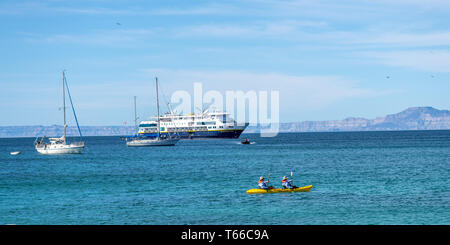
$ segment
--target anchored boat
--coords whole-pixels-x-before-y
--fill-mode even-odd
[[[151,139],[139,138],[135,138],[135,139],[127,141],[127,146],[152,146],[172,146],[176,144],[179,140],[180,139],[168,138],[170,139],[159,138]]]
[[[232,118],[229,113],[213,110],[209,111],[208,109],[196,114],[191,113],[186,115],[179,114],[173,111],[160,117],[160,135],[177,135],[183,139],[234,139],[238,138],[249,124],[245,123],[241,125]],[[154,137],[158,131],[156,120],[140,121],[138,135],[146,137]],[[152,120],[155,117],[151,117]]]
[[[312,189],[313,185],[308,185],[310,186],[299,187],[292,189],[282,189],[278,188],[268,189],[251,189],[247,190],[246,194],[262,194],[275,193],[279,193],[298,192],[308,192]]]
[[[248,138],[244,139],[242,142],[241,140],[241,144],[250,144],[250,142]]]
[[[39,153],[44,154],[80,154],[84,148],[85,144],[82,140],[82,136],[80,128],[77,119],[70,93],[65,76],[64,70],[63,72],[62,86],[63,98],[63,104],[64,126],[64,133],[62,137],[58,138],[49,138],[49,143],[45,143],[45,135],[41,139],[37,138],[35,142],[35,148]],[[66,131],[67,126],[66,121],[65,92],[65,88],[67,88],[67,92],[71,103],[72,109],[77,126],[80,138],[80,141],[76,142],[69,143],[67,142]]]
[[[157,115],[158,113],[157,120],[156,125],[155,125],[157,130],[156,137],[147,137],[137,134],[131,137],[126,138],[126,142],[127,146],[135,147],[138,146],[172,146],[176,144],[180,138],[173,135],[167,135],[161,136],[161,129],[160,124],[159,109],[158,86],[158,80],[156,77],[156,97]],[[134,102],[135,108],[135,126],[137,130],[136,100],[136,96]]]

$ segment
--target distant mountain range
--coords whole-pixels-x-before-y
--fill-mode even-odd
[[[350,117],[343,120],[323,121],[310,121],[286,123],[280,123],[280,132],[324,132],[347,131],[384,131],[407,130],[437,130],[450,129],[450,111],[446,110],[439,110],[432,107],[411,107],[399,113],[371,119]],[[259,132],[259,126],[254,127],[248,127],[246,132]]]
[[[280,132],[325,132],[348,131],[380,131],[403,130],[439,130],[450,129],[450,111],[446,110],[439,110],[432,107],[411,107],[399,113],[373,119],[357,118],[351,117],[343,120],[323,121],[311,121],[284,123],[280,123]],[[62,135],[63,131],[63,127],[59,125],[51,126],[0,126],[0,137],[17,137],[58,136]],[[81,129],[84,136],[114,136],[133,135],[135,130],[133,126],[82,126]],[[258,133],[260,128],[259,126],[249,126],[244,133]],[[78,135],[76,127],[68,127],[67,130],[68,135]]]

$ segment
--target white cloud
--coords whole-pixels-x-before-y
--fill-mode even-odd
[[[73,34],[53,34],[45,36],[40,34],[23,33],[21,34],[25,36],[25,40],[32,42],[44,42],[57,44],[58,43],[86,44],[103,45],[108,45],[124,43],[128,43],[149,38],[158,30],[156,29],[118,29],[116,30],[95,30],[87,33]]]
[[[428,33],[378,33],[374,35],[370,38],[361,34],[359,38],[354,39],[353,42],[356,43],[378,45],[383,46],[388,45],[400,47],[407,47],[430,46],[450,46],[450,31],[440,31],[442,32],[434,31],[436,32]]]
[[[0,14],[26,14],[30,13],[37,14],[46,14],[50,13],[55,14],[94,15],[132,16],[143,15],[169,15],[167,16],[176,15],[233,15],[237,13],[242,13],[240,8],[237,7],[230,4],[219,4],[215,3],[195,6],[187,8],[173,7],[144,7],[137,4],[129,4],[124,8],[113,8],[98,6],[87,7],[80,5],[68,6],[70,5],[52,1],[48,2],[41,1],[43,2],[17,2],[0,5]]]
[[[263,21],[257,21],[245,23],[209,24],[181,27],[174,31],[176,36],[187,37],[217,37],[221,38],[225,37],[240,38],[252,38],[252,39],[264,37],[297,39],[306,34],[304,30],[311,29],[319,29],[327,26],[327,23],[323,21],[297,20],[289,20]]]
[[[378,4],[382,6],[405,6],[403,7],[412,6],[421,7],[423,12],[424,7],[426,9],[439,9],[446,8],[450,7],[450,2],[446,0],[429,0],[425,1],[421,0],[398,0],[394,1],[388,0],[379,0],[375,1],[371,0],[365,0],[365,2],[374,3]]]
[[[382,52],[366,52],[362,55],[372,58],[376,62],[390,66],[411,68],[417,70],[421,71],[440,72],[450,72],[450,51],[444,50],[435,50],[429,51],[417,50],[412,51],[404,51]]]
[[[159,76],[162,86],[167,91],[169,87],[171,91],[180,90],[193,91],[193,83],[198,82],[202,83],[204,92],[210,90],[216,90],[223,93],[228,90],[234,91],[241,90],[245,92],[252,91],[264,91],[279,90],[282,106],[290,107],[295,106],[299,107],[322,108],[344,99],[359,98],[368,98],[382,96],[397,92],[389,90],[377,90],[369,88],[360,87],[357,82],[337,76],[299,76],[276,73],[258,73],[243,71],[237,71],[225,70],[219,71],[196,70],[149,69],[144,71],[150,76]]]

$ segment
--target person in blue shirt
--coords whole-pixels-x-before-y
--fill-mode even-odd
[[[282,180],[282,185],[283,189],[293,189],[298,187],[296,186],[295,186],[292,184],[293,180],[294,179],[288,180],[288,179],[285,175]]]
[[[259,181],[258,184],[259,188],[263,189],[268,190],[273,188],[273,186],[270,186],[266,185],[270,182],[268,181],[263,181],[265,180],[263,176],[261,176]]]

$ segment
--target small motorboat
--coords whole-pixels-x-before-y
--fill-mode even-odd
[[[250,144],[250,142],[248,138],[244,139],[241,143],[242,144]]]
[[[17,155],[21,154],[21,151],[13,151],[15,152],[10,152],[10,155]]]

